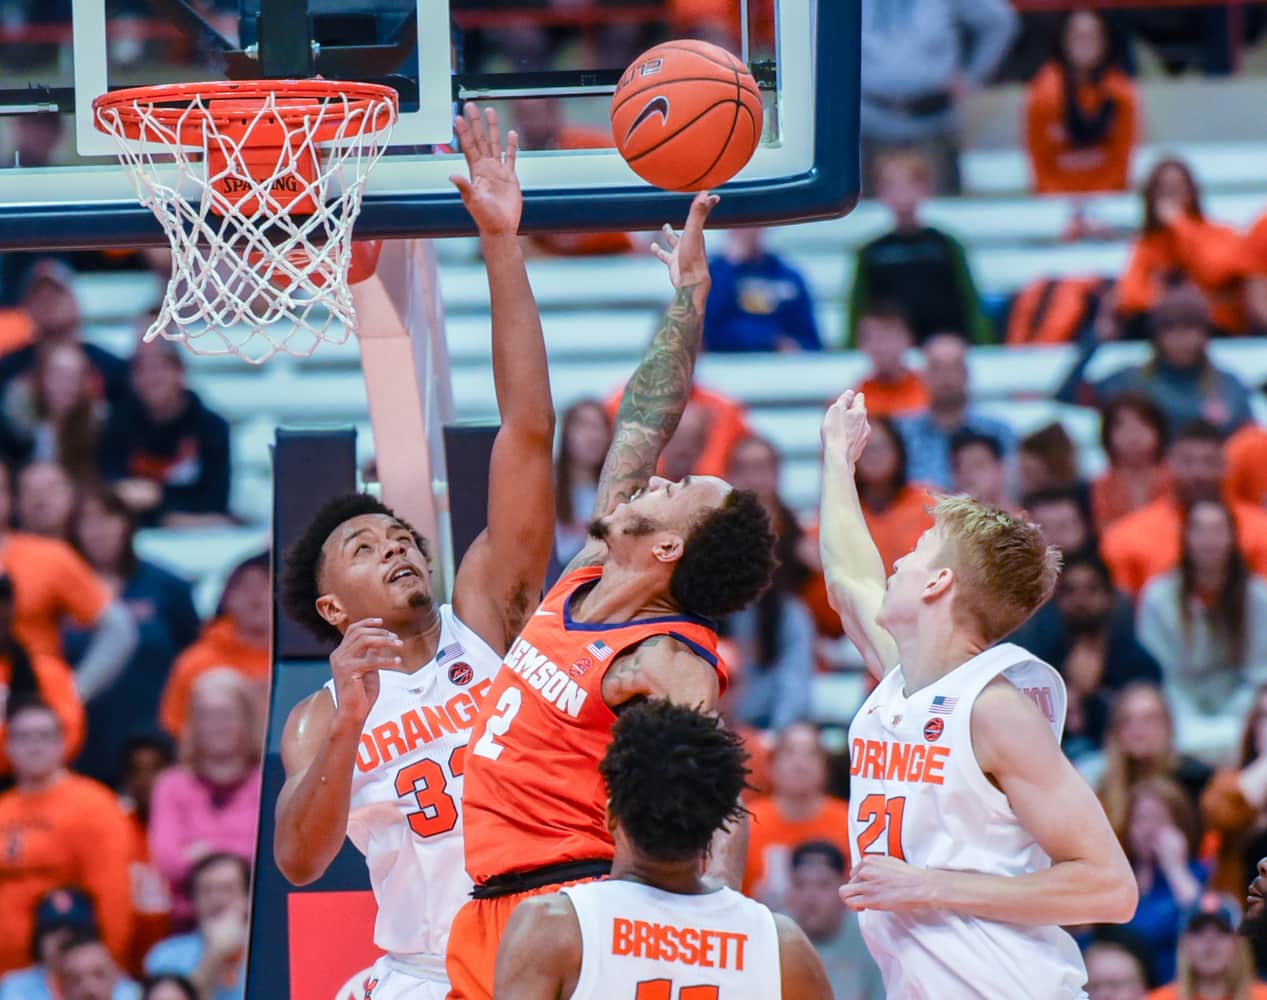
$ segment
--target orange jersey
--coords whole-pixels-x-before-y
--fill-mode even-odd
[[[498,875],[573,861],[612,858],[613,845],[604,821],[607,794],[597,767],[609,744],[615,715],[602,699],[602,681],[609,666],[621,654],[653,636],[670,635],[689,646],[715,666],[724,689],[726,670],[717,655],[717,636],[711,622],[688,614],[641,619],[619,624],[582,623],[571,620],[570,606],[578,591],[602,577],[602,566],[581,568],[560,578],[508,652],[478,718],[465,758],[464,816],[466,869],[478,884]]]
[[[44,894],[61,885],[78,885],[93,898],[103,938],[118,961],[126,962],[133,920],[129,867],[135,845],[130,822],[107,787],[82,776],[67,773],[57,778],[49,788],[35,792],[9,791],[0,796],[0,974],[29,965],[35,906]]]

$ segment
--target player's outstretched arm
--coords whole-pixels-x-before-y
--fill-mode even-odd
[[[523,197],[515,171],[518,135],[509,131],[503,148],[496,112],[487,108],[483,114],[470,102],[455,125],[470,177],[455,175],[452,179],[478,226],[490,293],[493,377],[501,422],[490,460],[488,526],[467,553],[455,581],[454,602],[460,617],[500,653],[521,630],[537,602],[550,558],[555,527],[552,456],[555,420],[542,327],[518,237]]]
[[[829,600],[840,617],[846,634],[858,649],[871,673],[880,679],[898,663],[897,647],[890,635],[875,622],[884,596],[886,575],[884,564],[866,526],[855,482],[855,468],[871,434],[862,393],[846,391],[826,412],[822,427],[824,465],[820,525],[820,547]]]
[[[774,916],[778,935],[780,960],[781,1000],[832,1000],[834,993],[821,959],[804,933],[794,921],[781,913]]]
[[[582,948],[580,928],[572,904],[565,895],[554,894],[526,900],[517,907],[508,922],[499,945],[495,969],[494,1000],[560,1000],[573,994],[581,966]]]
[[[985,688],[972,709],[971,730],[973,748],[983,771],[994,778],[1022,825],[1053,861],[1049,869],[1012,877],[973,873],[920,869],[891,858],[867,856],[855,865],[850,883],[841,888],[841,896],[853,909],[936,909],[1018,924],[1065,925],[1127,922],[1134,914],[1139,895],[1133,872],[1097,798],[1063,753],[1048,723],[1031,700],[1006,680],[998,679]]]
[[[340,850],[346,833],[354,768],[362,730],[379,690],[378,668],[400,662],[396,653],[401,641],[375,618],[354,622],[331,657],[331,668],[337,694],[337,705],[324,688],[298,704],[289,715],[282,738],[282,755],[286,778],[276,804],[274,855],[278,868],[293,885],[306,885],[321,877]]]
[[[596,518],[604,516],[647,484],[665,447],[677,427],[690,395],[711,282],[703,233],[705,222],[719,198],[703,191],[695,196],[680,238],[667,224],[662,231],[669,250],[653,244],[652,252],[667,265],[676,294],[640,362],[626,386],[616,416],[613,439],[601,472],[593,514]],[[597,551],[591,542],[571,563],[568,570],[594,561]]]

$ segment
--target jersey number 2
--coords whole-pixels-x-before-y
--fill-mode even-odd
[[[433,836],[451,831],[455,827],[458,818],[457,805],[447,791],[448,778],[440,764],[434,760],[424,758],[400,770],[395,778],[395,790],[400,797],[413,796],[419,809],[407,815],[408,824],[415,834],[421,837]],[[464,768],[465,745],[454,749],[449,761],[449,769],[454,777],[462,775]]]
[[[522,697],[520,690],[513,686],[506,689],[498,699],[495,713],[488,718],[484,731],[473,747],[473,754],[492,760],[497,760],[504,749],[503,745],[497,742],[496,738],[505,735],[521,707]]]
[[[657,979],[638,983],[634,1000],[672,1000],[672,981],[667,979]],[[719,1000],[719,988],[711,985],[682,986],[677,995],[677,1000]]]
[[[867,824],[858,837],[858,856],[870,853],[882,853],[899,860],[905,860],[902,844],[902,828],[905,804],[905,797],[886,798],[879,793],[866,796],[859,805],[857,818],[860,824]],[[887,849],[883,851],[869,851],[871,847],[887,829]]]

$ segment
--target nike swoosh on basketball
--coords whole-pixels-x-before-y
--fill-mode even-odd
[[[628,129],[625,139],[626,144],[636,130],[653,115],[658,114],[662,117],[662,124],[666,124],[670,111],[670,103],[667,97],[658,94],[650,100],[638,114]]]

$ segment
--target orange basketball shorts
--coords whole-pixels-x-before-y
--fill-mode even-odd
[[[446,964],[450,987],[447,1000],[492,1000],[497,952],[501,937],[515,908],[525,899],[557,892],[561,887],[594,881],[594,878],[584,878],[549,885],[523,892],[493,898],[469,900],[458,912],[451,926],[446,959]]]

